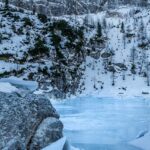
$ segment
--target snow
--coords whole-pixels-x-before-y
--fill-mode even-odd
[[[35,91],[34,94],[39,95],[43,94],[44,92],[45,91],[38,89],[40,90]]]
[[[48,146],[42,149],[43,150],[63,150],[64,145],[67,143],[67,139],[68,138],[64,137],[62,138]],[[69,144],[68,143],[68,148],[67,146],[68,150],[79,150],[79,149],[74,147]]]
[[[41,149],[44,150],[63,150],[64,144],[65,146],[66,138],[67,137],[64,137],[59,140],[53,143],[45,148]]]
[[[10,83],[4,82],[0,82],[0,92],[9,93],[15,92],[19,90],[14,86],[13,87]]]
[[[140,47],[138,49],[138,41],[139,25],[142,18],[148,37],[150,29],[149,31],[150,26],[149,21],[149,9],[143,9],[131,7],[126,7],[124,6],[114,10],[109,10],[109,15],[106,11],[100,13],[88,15],[91,23],[97,24],[98,21],[102,22],[104,18],[106,22],[107,26],[103,34],[107,36],[109,40],[106,44],[106,48],[100,51],[101,55],[104,51],[108,52],[112,49],[115,53],[112,59],[111,63],[120,63],[125,64],[128,69],[125,73],[125,80],[123,80],[123,72],[118,69],[114,64],[116,71],[114,79],[116,85],[112,86],[112,73],[104,69],[104,64],[105,60],[103,58],[95,59],[89,56],[86,58],[86,62],[81,66],[85,69],[84,74],[81,80],[79,92],[78,91],[77,96],[81,96],[96,95],[100,97],[106,97],[125,98],[141,97],[150,98],[150,88],[147,84],[147,80],[143,73],[139,75],[140,69],[140,63],[143,58]],[[132,65],[131,58],[131,50],[134,45],[136,48],[136,75],[133,75],[130,70]],[[135,37],[130,39],[126,38],[125,43],[125,48],[124,46],[123,33],[121,33],[121,25],[122,21],[124,23],[126,32],[128,33],[128,29],[130,29],[131,33],[135,33]],[[150,55],[149,51],[146,51],[147,58],[143,61],[150,61]],[[90,33],[86,33],[87,39],[92,37],[93,31],[89,32]],[[133,11],[137,9],[141,11],[137,14],[133,15]],[[142,72],[146,72],[145,64],[142,66]],[[138,21],[134,24],[135,19]],[[119,14],[117,15],[111,15],[113,14]],[[148,94],[142,94],[146,92]]]
[[[35,91],[38,87],[38,83],[34,81],[26,81],[20,78],[19,78],[12,76],[11,77],[5,78],[1,78],[0,81],[0,92],[11,93],[15,92],[19,92],[19,89],[22,89],[31,91]]]
[[[0,61],[0,72],[9,71],[17,68],[17,65],[13,63],[6,62],[2,61]]]
[[[38,83],[34,81],[26,81],[20,78],[19,78],[12,76],[11,77],[5,78],[0,79],[0,82],[8,82],[13,85],[17,87],[28,89],[28,90],[33,91],[37,89],[38,87]]]
[[[47,93],[48,93],[54,89],[50,86],[46,89],[48,90],[44,90],[38,89],[34,91],[34,94],[39,95],[40,95],[46,92]]]
[[[150,133],[147,133],[146,135],[142,137],[131,142],[129,143],[131,144],[138,147],[143,149],[144,150],[150,150]]]
[[[121,76],[118,72],[115,76],[115,86],[112,86],[112,73],[109,73],[109,71],[106,75],[103,70],[100,70],[102,63],[101,65],[102,62],[98,60],[94,60],[93,58],[89,57],[87,59],[86,65],[90,67],[87,67],[85,73],[85,74],[82,79],[81,83],[84,82],[84,83],[85,90],[83,90],[81,95],[79,92],[78,96],[82,96],[95,95],[99,97],[105,97],[122,98],[126,99],[127,98],[142,97],[149,98],[150,96],[149,91],[150,93],[150,86],[149,88],[146,84],[146,79],[144,79],[144,78],[136,75],[133,81],[133,75],[128,75],[127,74],[125,82],[122,78],[122,74]],[[143,92],[147,92],[149,94],[144,95]],[[97,89],[98,90],[94,89],[94,88],[94,83]],[[103,86],[103,89],[101,89],[101,86]],[[93,69],[94,67],[94,71]],[[109,89],[109,93],[108,91]]]

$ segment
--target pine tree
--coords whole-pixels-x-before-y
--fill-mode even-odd
[[[150,64],[147,62],[146,66],[146,70],[147,82],[147,86],[150,86],[150,77],[149,72],[150,68]]]
[[[5,9],[8,10],[9,8],[9,0],[5,0]]]
[[[0,33],[0,45],[2,42],[2,33]]]
[[[103,18],[102,25],[106,30],[107,27],[107,23],[105,18]]]
[[[138,31],[139,29],[138,36],[138,41],[141,43],[143,43],[146,37],[146,33],[144,23],[142,19],[141,18],[140,23],[138,29],[139,27]]]
[[[102,28],[100,23],[98,21],[97,30],[97,35],[98,37],[102,37]]]
[[[20,7],[22,6],[22,0],[17,0],[17,6]]]
[[[131,61],[134,66],[135,64],[136,52],[136,50],[134,46],[133,47],[131,50]]]
[[[123,68],[122,73],[122,79],[125,80],[126,78],[125,73],[126,75],[126,68]],[[125,60],[123,60],[123,64],[125,65]]]
[[[135,79],[136,69],[135,58],[136,60],[136,50],[134,46],[133,47],[132,49],[131,47],[131,63],[132,61],[131,71],[133,75],[133,81]]]
[[[125,33],[124,23],[122,21],[121,28],[121,32],[124,33]]]

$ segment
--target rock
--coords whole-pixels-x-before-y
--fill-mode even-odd
[[[116,72],[115,68],[113,67],[115,66],[109,66],[108,65],[107,70],[111,72]]]
[[[125,94],[121,92],[117,94],[122,95]]]
[[[100,56],[105,59],[106,59],[111,57],[113,55],[111,53],[105,52]]]
[[[91,52],[90,56],[93,57],[93,58],[98,60],[100,57],[100,51],[95,51],[97,52]]]
[[[55,141],[56,141],[63,136],[62,134],[63,126],[59,119],[59,116],[56,111],[52,106],[49,100],[43,97],[44,96],[39,96],[31,94],[27,94],[25,97],[17,96],[19,95],[14,93],[12,94],[0,93],[0,126],[1,124],[0,133],[0,149],[3,150],[27,150],[35,150],[33,149],[39,150],[44,147]]]
[[[139,134],[136,139],[138,139],[145,136],[148,132],[146,129],[145,131],[143,131],[140,133]]]
[[[131,69],[131,73],[133,74],[137,74],[136,73],[135,69]]]
[[[26,149],[23,144],[18,141],[16,140],[18,139],[13,139],[8,143],[7,147],[6,147],[2,150],[25,150]]]
[[[126,65],[122,63],[116,63],[115,65],[121,69],[122,70],[127,71],[127,69],[128,69]]]
[[[54,89],[48,93],[48,97],[50,98],[59,99],[64,99],[65,98],[65,94],[64,94],[60,91],[56,89]]]
[[[38,128],[33,138],[32,143],[33,144],[31,144],[29,149],[32,150],[37,150],[37,148],[43,149],[42,148],[47,146],[48,142],[50,145],[50,140],[48,139],[51,139],[51,143],[55,142],[55,141],[60,139],[62,136],[63,135],[59,133],[62,133],[62,124],[58,119],[51,117],[48,118],[44,120],[43,121]]]
[[[143,95],[149,95],[149,92],[142,92]]]
[[[99,1],[95,0],[89,0],[87,3],[87,0],[75,0],[77,1],[71,0],[37,0],[35,1],[24,1],[20,4],[19,8],[20,7],[31,10],[36,10],[37,13],[39,13],[47,15],[61,16],[62,15],[82,14],[89,13],[87,12],[93,13],[102,10],[102,8],[105,4],[108,1],[104,0]],[[16,5],[17,5],[17,0],[13,0],[10,2]]]

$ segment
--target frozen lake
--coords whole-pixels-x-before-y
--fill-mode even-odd
[[[61,115],[61,119],[64,124],[64,134],[69,140],[72,145],[81,149],[90,150],[142,150],[142,149],[129,145],[128,143],[133,140],[137,138],[140,134],[149,130],[150,120],[150,100],[146,100],[141,98],[130,99],[124,100],[117,100],[109,98],[103,98],[86,97],[82,98],[77,98],[73,100],[69,100],[61,102],[55,103],[54,104],[55,107],[60,114]]]

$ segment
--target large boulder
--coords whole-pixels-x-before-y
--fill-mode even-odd
[[[63,126],[59,119],[59,116],[56,111],[52,106],[49,100],[45,98],[42,96],[38,96],[31,94],[26,94],[28,95],[22,97],[21,95],[13,93],[13,94],[0,93],[0,149],[3,150],[35,150],[39,150],[43,148],[51,143],[55,142],[63,136],[62,132],[63,128]]]

